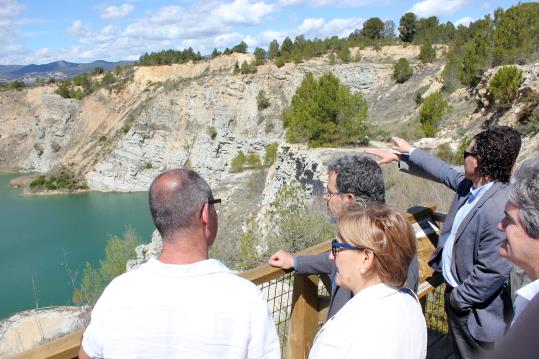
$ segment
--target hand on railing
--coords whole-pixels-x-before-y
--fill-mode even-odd
[[[289,253],[285,251],[281,250],[279,250],[271,256],[269,260],[268,259],[268,264],[274,267],[277,267],[286,270],[290,269],[294,267],[294,257]]]

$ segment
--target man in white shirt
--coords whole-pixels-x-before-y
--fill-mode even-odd
[[[511,184],[509,192],[509,199],[505,207],[505,216],[498,226],[501,231],[505,232],[507,239],[499,248],[500,254],[525,271],[531,282],[517,290],[514,304],[515,314],[512,325],[517,322],[526,307],[539,292],[539,157],[535,157],[524,162],[514,175],[515,181]]]
[[[90,324],[85,332],[79,354],[80,358],[250,358],[280,358],[280,346],[275,327],[266,302],[254,284],[233,274],[221,262],[208,258],[208,248],[214,242],[218,227],[218,216],[214,205],[221,201],[213,197],[210,187],[196,172],[186,169],[177,169],[162,173],[152,183],[149,194],[150,208],[153,220],[163,239],[163,250],[161,256],[146,263],[137,269],[119,276],[110,283],[94,307]]]

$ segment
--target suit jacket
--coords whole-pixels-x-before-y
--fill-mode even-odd
[[[507,329],[512,315],[512,306],[508,289],[506,285],[511,268],[511,263],[499,255],[498,248],[505,239],[505,234],[497,229],[497,225],[504,216],[504,208],[507,201],[508,184],[495,181],[489,190],[484,193],[460,224],[455,237],[451,267],[452,274],[459,284],[451,293],[450,305],[458,313],[468,315],[467,326],[472,336],[477,340],[485,342],[493,342],[501,338]],[[410,156],[401,156],[401,169],[442,183],[456,192],[451,207],[443,224],[437,247],[432,254],[428,264],[435,270],[441,271],[442,250],[449,236],[457,211],[467,201],[472,183],[464,175],[437,158],[419,149],[415,149]]]
[[[323,253],[319,255],[309,256],[297,256],[297,274],[329,274],[332,284],[330,304],[328,312],[328,319],[338,312],[353,296],[353,293],[347,289],[336,285],[335,280],[337,269],[334,261],[330,260],[328,254],[330,253]],[[417,293],[419,281],[419,276],[418,257],[415,255],[409,267],[407,279],[405,285],[405,287],[412,290]]]
[[[484,359],[504,359],[508,358],[533,359],[538,357],[539,349],[539,342],[537,336],[539,332],[539,295],[536,295],[524,310],[511,327],[508,333],[496,347],[496,351],[485,354]]]

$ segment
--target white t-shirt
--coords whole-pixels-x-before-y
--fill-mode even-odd
[[[326,322],[317,335],[308,359],[373,358],[396,359],[417,359],[426,357],[427,343],[427,332],[425,320],[419,302],[413,293],[394,289],[384,284],[379,284],[364,289],[359,292],[338,312]]]
[[[82,343],[83,350],[92,358],[198,358],[280,358],[279,340],[266,301],[254,284],[233,274],[219,261],[211,259],[188,265],[177,265],[163,264],[154,258],[139,268],[119,276],[110,283],[94,307],[90,324],[85,332]]]

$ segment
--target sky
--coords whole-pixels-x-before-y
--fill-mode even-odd
[[[160,0],[114,0],[92,1],[85,0],[69,1],[45,0],[0,0],[0,64],[41,64],[61,60],[75,62],[137,60],[143,53],[168,49],[180,50],[189,47],[208,55],[215,48],[222,50],[227,47],[232,47],[242,41],[248,43],[250,53],[258,46],[266,48],[274,38],[281,42],[287,36],[294,37],[303,33],[306,38],[338,36],[345,37],[355,29],[361,29],[364,21],[372,17],[395,21],[397,28],[400,17],[409,10],[420,17],[437,16],[440,21],[466,25],[471,21],[481,18],[500,7],[506,9],[519,2],[508,0],[432,0],[415,1],[393,0],[218,0],[201,1],[187,0],[172,1]]]

